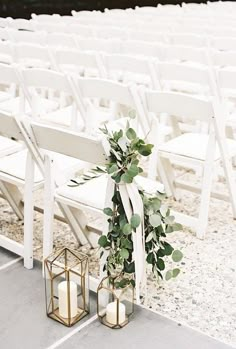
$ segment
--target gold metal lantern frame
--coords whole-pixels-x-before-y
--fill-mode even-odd
[[[114,277],[108,276],[102,279],[98,287],[97,292],[97,312],[99,320],[105,325],[113,329],[117,329],[122,328],[128,324],[131,316],[134,312],[134,288],[131,283],[127,284],[123,287],[117,287],[122,279],[122,275]]]
[[[69,327],[76,323],[89,313],[89,286],[88,263],[88,258],[85,254],[66,248],[64,248],[52,254],[44,260],[45,282],[46,306],[47,316]]]

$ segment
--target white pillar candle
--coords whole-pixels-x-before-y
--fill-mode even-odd
[[[62,281],[58,286],[59,309],[59,315],[64,318],[68,318],[68,297],[67,293],[68,281]],[[70,308],[71,318],[75,317],[77,314],[77,285],[74,281],[69,281],[70,295]]]
[[[115,325],[117,324],[117,299],[116,301],[109,303],[106,308],[106,319],[110,324]],[[123,303],[119,303],[119,308],[118,306],[119,312],[119,317],[118,324],[122,324],[125,320],[126,319],[125,310],[126,312],[125,306]]]

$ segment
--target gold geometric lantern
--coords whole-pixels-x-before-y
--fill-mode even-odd
[[[97,311],[98,317],[103,324],[109,327],[114,329],[118,329],[123,327],[129,323],[130,317],[134,311],[134,288],[131,283],[124,285],[121,289],[120,285],[122,284],[122,276],[111,277],[109,276],[103,279],[100,283],[97,290]]]
[[[88,258],[85,254],[66,248],[64,248],[52,254],[44,260],[45,272],[45,281],[46,303],[47,316],[69,327],[76,323],[89,313],[89,287],[88,282],[89,278],[88,273]]]

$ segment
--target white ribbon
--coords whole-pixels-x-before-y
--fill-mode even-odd
[[[118,185],[122,202],[128,222],[130,223],[133,214],[138,214],[141,219],[141,224],[137,227],[135,232],[132,232],[133,248],[133,258],[135,265],[135,272],[136,294],[136,301],[139,305],[140,301],[140,290],[146,287],[146,272],[145,249],[144,219],[143,203],[136,184],[134,182],[129,184],[123,183]],[[111,207],[111,199],[114,193],[115,184],[109,176],[107,190],[106,207]],[[107,234],[108,228],[107,223],[103,226],[106,227],[105,234]],[[107,253],[104,257],[105,258],[107,257]]]

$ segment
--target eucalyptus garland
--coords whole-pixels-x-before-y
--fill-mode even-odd
[[[128,222],[119,191],[119,184],[124,183],[132,183],[135,177],[144,171],[139,165],[141,156],[146,157],[152,153],[153,144],[148,144],[142,139],[138,137],[134,129],[127,124],[126,129],[117,131],[111,132],[105,127],[101,130],[106,136],[110,145],[110,155],[109,162],[106,167],[106,172],[111,176],[115,183],[114,194],[112,198],[113,207],[108,207],[103,210],[108,217],[109,226],[107,235],[102,235],[98,242],[101,248],[109,251],[104,269],[111,276],[119,274],[124,275],[115,287],[125,287],[127,283],[131,283],[135,286],[134,278],[135,270],[135,264],[133,258],[133,249],[132,232],[136,232],[136,230],[141,223],[140,215],[135,214],[131,217],[130,222]],[[182,252],[173,248],[166,240],[167,235],[173,231],[182,230],[181,224],[176,223],[167,206],[162,203],[165,198],[165,194],[158,192],[154,195],[150,196],[143,191],[139,191],[143,201],[144,209],[144,222],[145,244],[146,258],[147,264],[151,265],[153,274],[158,278],[163,278],[166,267],[166,259],[171,258],[173,262],[179,262],[183,256]],[[175,278],[180,272],[179,267],[166,271],[165,279]],[[101,251],[101,256],[105,252]]]

